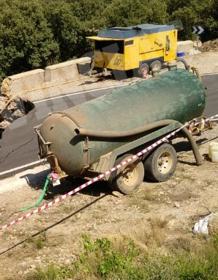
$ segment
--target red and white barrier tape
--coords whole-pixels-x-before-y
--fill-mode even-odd
[[[214,122],[213,121],[217,122],[218,120],[218,114],[217,114],[215,115],[214,115],[208,118],[204,119],[204,118],[200,121],[196,120],[198,119],[193,119],[192,121],[194,125],[195,126],[201,124],[203,121],[204,124],[208,121]]]
[[[101,180],[105,177],[109,175],[117,170],[122,167],[127,165],[133,161],[134,161],[146,153],[152,150],[172,137],[182,129],[190,124],[190,121],[179,128],[170,133],[152,144],[136,154],[126,160],[123,161],[109,170],[95,177],[89,181],[85,183],[65,194],[59,196],[52,201],[47,203],[45,203],[41,206],[13,220],[7,224],[0,226],[0,231],[2,231],[11,227],[12,226],[17,224],[29,218],[34,214],[40,213],[41,212],[63,201],[69,197],[84,189],[93,184]],[[218,113],[217,115],[211,117],[205,120],[215,119],[213,118],[218,117]]]

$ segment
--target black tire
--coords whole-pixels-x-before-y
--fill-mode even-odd
[[[143,163],[139,160],[136,160],[125,166],[118,169],[109,181],[110,185],[113,190],[117,190],[124,194],[129,194],[133,192],[140,186],[143,181],[144,177],[144,167]],[[134,156],[130,154],[125,154],[127,155],[122,156],[116,160],[115,165],[117,165],[121,162],[128,159],[128,158]]]
[[[134,77],[134,70],[127,70],[126,72],[127,78],[131,78]]]
[[[146,77],[149,73],[149,65],[146,63],[142,63],[139,68],[139,76],[143,78],[147,78]]]
[[[161,70],[162,66],[162,65],[161,61],[157,60],[156,60],[152,62],[150,66],[152,72],[159,72]]]
[[[177,155],[175,150],[173,146],[169,144],[165,143],[160,146],[147,157],[144,162],[145,176],[147,178],[153,181],[158,182],[163,182],[169,179],[174,173],[176,168],[177,162]]]

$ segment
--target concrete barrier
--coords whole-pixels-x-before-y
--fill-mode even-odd
[[[44,97],[47,98],[46,94],[52,87],[52,93],[48,95],[50,98],[53,94],[53,91],[58,91],[58,88],[62,88],[65,84],[70,83],[77,82],[81,80],[81,76],[78,70],[78,64],[87,64],[91,62],[91,58],[87,57],[76,59],[65,62],[58,64],[49,66],[44,69],[38,69],[14,75],[8,77],[3,80],[1,87],[1,94],[10,97],[17,97],[26,98],[32,101],[39,100]],[[37,95],[38,91],[40,93],[38,98]],[[54,92],[55,96],[59,93]]]
[[[5,95],[12,97],[13,96],[23,96],[23,93],[38,89],[42,87],[44,82],[44,70],[42,69],[37,69],[35,70],[34,70],[22,73],[7,77],[2,83],[1,90],[2,94]]]
[[[193,55],[187,56],[185,58],[189,65],[195,66],[198,70],[201,75],[209,74],[213,74],[218,73],[218,52],[204,52],[197,55]]]
[[[27,169],[21,172],[17,173],[13,176],[6,178],[0,180],[0,194],[11,191],[16,191],[21,188],[35,188],[36,186],[43,185],[44,181],[46,177],[49,173],[50,172],[50,168],[49,164],[45,164],[35,167],[36,168]]]
[[[189,55],[190,51],[191,53],[194,47],[194,42],[190,40],[185,40],[187,41],[178,41],[177,46],[177,52],[183,52],[187,55]]]
[[[78,70],[78,64],[81,63],[89,63],[91,62],[91,58],[87,57],[83,57],[85,58],[81,58],[68,61],[58,64],[49,66],[45,68],[45,82],[50,82],[55,83],[53,82],[58,82],[60,83],[69,81],[76,80],[80,79],[80,74]]]

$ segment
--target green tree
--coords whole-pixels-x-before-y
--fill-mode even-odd
[[[70,59],[76,56],[80,56],[89,51],[91,47],[89,41],[86,36],[97,34],[98,30],[105,27],[118,26],[126,26],[144,23],[167,23],[172,20],[180,19],[184,26],[184,30],[181,34],[183,39],[188,39],[193,36],[192,29],[194,25],[200,25],[206,30],[201,36],[204,40],[218,37],[218,0],[207,0],[203,1],[193,0],[106,0],[50,0],[46,1],[42,0],[0,0],[1,9],[0,20],[0,81],[4,76],[48,65],[53,63]]]
[[[94,0],[96,1],[90,0],[74,0],[76,1],[72,1],[72,9],[74,12],[75,16],[79,19],[81,23],[83,23],[87,30],[87,32],[90,28],[90,30],[94,29],[95,30],[104,26],[105,22],[105,18],[103,14],[104,11],[107,7],[109,5],[112,3],[112,0],[103,0],[105,1],[99,0]]]
[[[104,26],[105,20],[102,14],[107,4],[112,1],[110,0],[103,1],[99,0],[77,0],[73,1],[59,0],[52,0],[54,1],[45,2],[44,7],[45,5],[46,16],[50,26],[51,26],[54,37],[59,46],[60,50],[60,59],[65,60],[71,58],[75,56],[81,56],[90,49],[90,45],[88,39],[87,41],[86,36],[90,35],[97,34],[98,30]]]
[[[159,23],[163,23],[167,18],[167,12],[166,14],[167,7],[164,1],[156,0],[151,1],[149,0],[134,0],[136,1],[128,0],[124,1],[120,0],[113,0],[111,4],[107,8],[104,13],[104,17],[106,18],[106,24],[109,26],[124,26],[135,25],[137,24],[154,22]]]
[[[9,1],[5,0],[0,0],[2,10],[0,16],[0,66],[1,64],[0,73],[0,79],[6,75],[44,66],[49,63],[52,63],[58,59],[59,47],[55,41],[51,30],[44,15],[43,8],[39,1],[17,0],[13,0]]]
[[[56,42],[59,47],[59,55],[60,61],[66,60],[70,58],[79,54],[80,48],[80,41],[84,39],[81,36],[81,31],[80,24],[78,18],[74,14],[71,8],[72,8],[70,3],[66,3],[66,1],[59,1],[55,1],[45,2],[45,12],[48,23],[52,31],[53,36]]]
[[[167,0],[167,10],[169,15],[171,19],[180,19],[184,26],[184,30],[182,36],[183,39],[189,39],[193,37],[192,30],[193,32],[193,26],[200,25],[205,29],[205,33],[201,35],[203,35],[205,39],[216,36],[216,31],[218,28],[218,20],[217,22],[218,14],[218,0],[203,0],[205,1],[191,0],[186,1],[184,0]]]

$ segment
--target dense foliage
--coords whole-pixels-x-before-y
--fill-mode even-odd
[[[192,25],[202,25],[207,30],[204,34],[204,39],[217,37],[218,23],[218,0],[207,0],[203,1],[193,0],[103,0],[50,0],[46,1],[42,0],[0,0],[1,7],[0,22],[0,79],[7,75],[27,70],[45,66],[59,61],[63,61],[76,56],[81,56],[90,49],[90,43],[86,40],[86,36],[96,34],[99,29],[105,26],[124,26],[133,25],[141,23],[167,23],[175,19],[181,19],[184,25],[185,30],[180,34],[183,39],[192,37]]]

